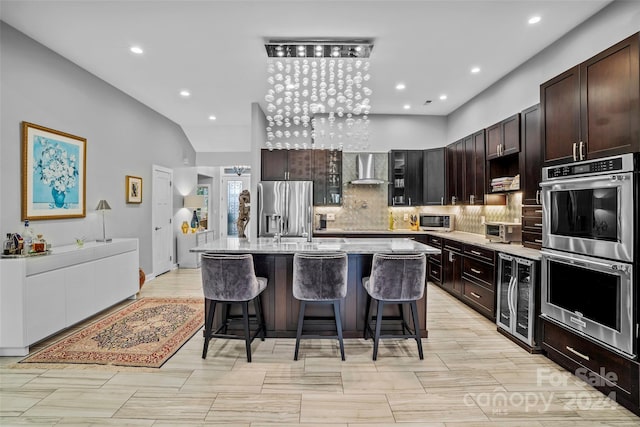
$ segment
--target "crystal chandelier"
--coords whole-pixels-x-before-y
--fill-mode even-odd
[[[370,79],[368,58],[373,46],[370,41],[332,42],[309,41],[299,42],[275,42],[265,45],[269,56],[266,101],[267,136],[266,147],[272,149],[328,148],[341,150],[345,148],[355,149],[367,147],[368,143],[369,114],[371,106],[369,97],[373,91],[367,86]]]

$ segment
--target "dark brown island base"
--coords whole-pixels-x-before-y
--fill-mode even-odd
[[[421,252],[427,255],[438,254],[440,250],[409,239],[329,238],[313,238],[312,242],[308,242],[304,239],[291,239],[283,238],[279,243],[270,238],[261,238],[251,241],[232,239],[222,239],[191,249],[192,252],[227,253],[249,253],[253,254],[256,275],[268,278],[268,286],[262,294],[262,302],[268,337],[295,337],[300,303],[293,296],[292,289],[293,255],[297,252],[334,252],[339,251],[348,253],[348,275],[347,296],[340,306],[344,338],[353,338],[362,337],[364,333],[366,294],[361,282],[362,277],[370,276],[373,253],[396,253]],[[330,335],[335,333],[335,324],[331,305],[309,305],[307,309],[306,316],[317,316],[322,318],[317,320],[306,320],[304,326],[309,332]],[[422,337],[427,337],[426,320],[426,301],[427,295],[425,290],[425,296],[417,302],[419,314],[419,328]],[[397,305],[385,306],[385,315],[396,316],[400,313]],[[410,310],[404,310],[407,318]]]

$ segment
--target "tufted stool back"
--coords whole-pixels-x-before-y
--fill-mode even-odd
[[[389,301],[405,301],[418,300],[422,298],[424,294],[426,274],[426,257],[424,253],[417,254],[374,254],[372,265],[371,274],[368,280],[364,280],[364,287],[372,297],[378,300]]]
[[[293,294],[296,299],[310,301],[322,301],[343,299],[346,295],[347,289],[347,253],[295,253],[293,263]]]
[[[201,269],[202,277],[202,282],[204,297],[211,300],[228,301],[248,301],[256,297],[266,286],[266,279],[260,280],[256,277],[254,267],[252,254],[208,254],[206,253],[202,255],[202,265]]]

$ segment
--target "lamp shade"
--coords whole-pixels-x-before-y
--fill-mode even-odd
[[[107,201],[103,199],[101,200],[100,200],[96,208],[97,211],[102,211],[111,210],[111,208]]]
[[[184,207],[189,208],[201,208],[205,206],[205,199],[203,195],[190,195],[184,197]]]

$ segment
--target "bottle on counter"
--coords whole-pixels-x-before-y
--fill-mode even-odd
[[[32,249],[32,245],[36,238],[34,233],[32,229],[29,224],[29,220],[25,220],[23,233],[22,236],[24,242],[23,245],[23,254],[27,254],[33,251]]]
[[[7,233],[6,235],[6,239],[3,243],[3,254],[5,255],[9,255],[13,253],[12,248],[14,246],[12,240],[12,233]]]
[[[390,230],[394,230],[395,228],[395,219],[393,215],[393,212],[389,212],[389,228]]]

